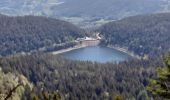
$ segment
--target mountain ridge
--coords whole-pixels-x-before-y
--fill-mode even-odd
[[[59,18],[70,22],[74,22],[75,24],[84,26],[91,25],[100,25],[107,22],[105,22],[105,21],[109,21],[116,20],[131,16],[142,14],[156,13],[163,12],[169,12],[170,10],[170,2],[167,0],[107,0],[107,2],[101,0],[56,0],[58,1],[52,0],[41,0],[37,1],[29,0],[19,0],[15,1],[7,0],[1,0],[0,3],[1,4],[0,8],[0,12],[4,14],[17,16],[20,15],[36,15],[47,16],[55,18]],[[98,23],[98,21],[102,20],[104,19],[104,22]]]

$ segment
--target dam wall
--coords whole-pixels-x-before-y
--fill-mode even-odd
[[[81,41],[80,40],[79,45],[88,46],[96,46],[100,44],[100,40],[83,40],[85,41]]]

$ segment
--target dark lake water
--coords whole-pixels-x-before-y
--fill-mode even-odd
[[[94,61],[103,63],[108,62],[115,61],[113,62],[118,62],[126,60],[130,57],[128,54],[124,53],[114,49],[108,47],[98,46],[90,46],[92,47],[87,47],[74,50],[67,52],[62,54],[65,58],[73,60],[88,61]]]

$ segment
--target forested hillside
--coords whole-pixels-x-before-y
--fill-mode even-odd
[[[15,17],[11,17],[0,15],[0,55],[4,56],[5,55],[18,53],[23,52],[29,52],[32,50],[37,50],[40,48],[52,46],[55,44],[58,44],[72,41],[79,37],[83,37],[85,34],[84,30],[81,29],[77,27],[70,23],[63,21],[50,18],[41,17],[33,16]]]
[[[158,55],[164,52],[170,51],[170,27],[170,13],[159,13],[161,14],[145,15],[130,17],[117,21],[111,22],[101,27],[100,27],[99,31],[104,38],[103,40],[103,44],[117,46],[123,47],[127,47],[128,49],[129,50],[134,52],[134,53],[139,55],[142,56],[146,54],[148,54],[152,56]]]
[[[31,83],[33,83],[35,87],[31,93],[36,93],[41,97],[42,90],[51,93],[57,91],[60,93],[61,97],[67,100],[89,100],[93,99],[94,100],[113,99],[117,95],[122,95],[124,98],[132,100],[132,99],[139,100],[145,100],[148,96],[146,92],[145,87],[148,83],[147,79],[150,77],[155,77],[155,68],[150,66],[158,66],[163,64],[158,62],[160,61],[157,59],[141,60],[143,61],[134,60],[127,62],[122,62],[119,64],[112,63],[100,64],[101,63],[83,62],[66,60],[58,56],[49,55],[45,54],[35,54],[27,56],[10,57],[0,58],[0,66],[5,73],[10,72],[19,73],[27,77]],[[30,98],[30,94],[27,90],[25,94],[24,92],[24,97]]]

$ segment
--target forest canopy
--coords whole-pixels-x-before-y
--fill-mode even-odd
[[[38,50],[38,49],[47,47],[52,46],[56,44],[64,43],[72,41],[78,38],[78,37],[82,37],[85,35],[85,31],[72,24],[71,23],[55,19],[37,16],[32,16],[12,17],[1,15],[0,16],[0,55],[3,56],[11,54],[19,53],[24,52],[29,52],[33,50]]]
[[[121,20],[111,22],[100,27],[98,31],[100,32],[104,39],[103,40],[103,44],[108,45],[123,47],[129,48],[128,49],[128,50],[133,52],[138,55],[143,56],[146,54],[152,56],[152,57],[158,55],[162,54],[162,52],[169,52],[170,50],[170,28],[169,30],[170,24],[170,13],[159,13],[161,14],[142,15],[125,18]]]
[[[25,76],[30,82],[34,84],[35,87],[33,91],[41,97],[41,92],[46,91],[51,93],[54,91],[58,91],[61,95],[61,96],[67,100],[75,100],[94,99],[96,100],[111,99],[117,95],[121,95],[125,98],[140,100],[140,98],[144,98],[148,97],[145,87],[148,83],[147,79],[152,77],[156,77],[155,70],[154,66],[161,65],[163,64],[157,59],[143,60],[134,60],[122,62],[118,64],[114,63],[108,63],[104,64],[93,62],[87,62],[75,61],[67,60],[59,56],[55,56],[48,54],[33,54],[31,55],[20,56],[14,57],[5,57],[0,59],[0,66],[5,73],[11,72],[14,73],[18,73]],[[27,92],[24,97],[30,97]]]

